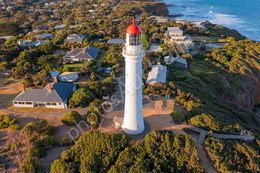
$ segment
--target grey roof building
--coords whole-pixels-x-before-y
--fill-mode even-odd
[[[56,108],[60,108],[62,109],[67,108],[67,103],[69,99],[72,94],[76,89],[76,85],[75,84],[67,83],[49,83],[42,89],[29,89],[24,91],[17,96],[13,101],[13,105],[16,107],[37,107]]]
[[[41,40],[52,39],[53,37],[53,35],[49,33],[44,33],[42,34],[41,34],[34,36],[37,40]]]
[[[82,34],[72,34],[68,35],[65,41],[65,42],[72,43],[77,43],[81,44],[84,40],[86,36]]]
[[[146,83],[152,85],[160,83],[163,84],[161,83],[166,83],[166,77],[167,71],[167,67],[159,64],[158,65],[154,65],[152,66],[152,70],[149,72],[148,77]]]
[[[65,55],[63,59],[64,59],[65,62],[82,62],[91,60],[96,59],[99,53],[100,49],[95,47],[86,47],[84,48],[77,48],[72,50]]]

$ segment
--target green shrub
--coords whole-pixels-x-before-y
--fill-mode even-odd
[[[177,123],[181,123],[185,121],[185,114],[184,114],[180,112],[174,112],[172,113],[171,114],[171,115],[173,119],[173,121]]]
[[[64,125],[71,126],[76,125],[80,120],[81,122],[82,118],[80,114],[78,112],[74,111],[69,111],[71,112],[66,113],[63,117],[61,121]]]
[[[7,115],[0,115],[0,129],[7,128],[9,128],[11,130],[17,130],[21,127],[17,124],[15,123],[17,122],[16,118],[11,117]]]
[[[191,118],[188,122],[189,123],[192,125],[193,125],[206,128],[209,129],[216,130],[220,130],[220,126],[217,122],[211,115],[207,114],[200,114],[202,115],[198,115]]]

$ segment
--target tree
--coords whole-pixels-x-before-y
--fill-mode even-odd
[[[151,47],[150,46],[148,38],[148,35],[147,37],[146,33],[143,32],[141,38],[141,40],[143,44],[145,50],[147,50]]]
[[[47,71],[46,70],[42,70],[36,74],[33,78],[33,84],[36,86],[45,86],[49,81],[49,75]]]
[[[65,125],[69,126],[76,125],[82,118],[80,114],[76,111],[72,111],[68,112],[62,117],[61,122]]]
[[[82,73],[88,74],[93,72],[96,73],[97,73],[97,68],[96,61],[92,60],[90,61],[88,61],[83,64],[80,70],[81,74]]]
[[[73,94],[70,100],[69,101],[69,106],[70,108],[81,107],[86,107],[95,97],[94,93],[88,89],[86,88],[81,88],[79,89],[73,93]]]

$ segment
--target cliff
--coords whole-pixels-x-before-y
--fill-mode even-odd
[[[138,0],[144,3],[144,7],[147,12],[153,15],[160,16],[168,16],[169,14],[169,12],[166,4],[162,2],[157,2],[153,0]]]

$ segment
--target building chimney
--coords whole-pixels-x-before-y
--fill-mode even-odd
[[[52,90],[52,88],[51,83],[48,83],[47,86],[48,91],[51,92]]]
[[[53,76],[54,83],[58,83],[58,77],[56,75],[54,78]]]

